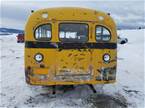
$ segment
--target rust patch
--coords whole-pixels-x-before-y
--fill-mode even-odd
[[[92,73],[93,67],[92,65],[89,65],[89,69]]]
[[[98,63],[101,64],[103,62],[99,61]]]
[[[78,68],[84,70],[84,67],[80,67]]]
[[[25,78],[27,83],[30,83],[29,73],[29,69],[27,67],[25,70]]]
[[[45,68],[45,65],[44,64],[40,64],[40,68]]]
[[[63,66],[62,68],[67,68],[67,66]]]
[[[78,54],[73,55],[76,56],[78,56]]]
[[[84,15],[88,14],[84,12]]]
[[[29,66],[28,67],[26,70],[27,75],[29,75],[33,76],[34,75],[33,72],[32,68]]]
[[[78,61],[84,60],[86,58],[78,58]]]
[[[114,80],[116,79],[116,67],[114,67],[116,66],[112,67],[100,69],[96,70],[101,74],[95,78],[97,79],[95,80],[100,80],[100,79],[105,81]]]
[[[67,57],[69,57],[73,54],[71,53],[67,55],[69,56]]]
[[[80,54],[81,56],[85,56],[85,54]]]
[[[75,66],[77,64],[75,63],[72,65]]]
[[[63,62],[64,60],[63,59],[59,60]]]
[[[109,62],[116,62],[116,59],[114,59]]]

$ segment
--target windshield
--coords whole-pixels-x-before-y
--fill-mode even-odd
[[[88,25],[87,24],[79,23],[61,23],[59,27],[59,37],[62,42],[86,42],[88,39]]]

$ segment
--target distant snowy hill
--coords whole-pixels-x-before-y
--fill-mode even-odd
[[[0,35],[9,35],[15,33],[23,33],[25,31],[22,30],[10,28],[0,28]]]
[[[135,29],[133,30],[138,29],[145,29],[145,26],[141,26],[133,25],[135,26],[125,25],[117,25],[117,29],[120,30],[130,30]]]

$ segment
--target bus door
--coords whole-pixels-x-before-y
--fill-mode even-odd
[[[71,81],[90,80],[92,71],[91,70],[91,53],[87,43],[89,36],[89,28],[88,24],[80,23],[60,23],[59,26],[59,38],[60,42],[58,44],[58,48],[56,60],[57,61],[56,64],[56,79],[58,80]]]

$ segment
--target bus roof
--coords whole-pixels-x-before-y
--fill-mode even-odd
[[[60,21],[85,21],[98,22],[105,23],[105,21],[112,23],[114,23],[114,22],[110,16],[106,13],[90,9],[85,8],[71,7],[60,7],[56,8],[51,8],[43,9],[33,12],[31,16],[29,17],[29,21],[33,22],[36,21],[34,22],[47,21],[57,21],[55,20]]]

